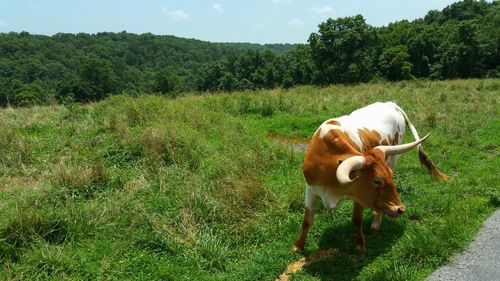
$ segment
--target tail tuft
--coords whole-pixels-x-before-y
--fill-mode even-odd
[[[436,168],[432,162],[427,156],[421,148],[418,151],[419,159],[421,164],[427,168],[430,174],[435,180],[440,181],[447,181],[451,178]]]

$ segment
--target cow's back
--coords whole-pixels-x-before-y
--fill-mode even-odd
[[[392,102],[386,102],[384,103],[378,102],[354,111],[351,114],[332,119],[339,123],[341,128],[345,131],[358,146],[361,152],[371,149],[375,146],[382,144],[401,144],[406,128],[405,119],[398,105]]]

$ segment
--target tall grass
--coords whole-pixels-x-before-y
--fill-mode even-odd
[[[466,245],[483,221],[498,205],[500,194],[496,182],[496,174],[499,166],[498,147],[500,124],[498,116],[499,80],[459,80],[444,82],[416,81],[319,88],[308,86],[285,90],[227,93],[215,95],[189,95],[173,100],[155,96],[130,97],[115,96],[96,104],[43,107],[0,111],[0,279],[45,279],[250,280],[273,280],[301,255],[291,253],[289,249],[300,227],[303,205],[302,153],[269,139],[269,134],[308,139],[325,119],[344,114],[374,101],[395,101],[405,110],[421,134],[432,132],[431,137],[425,144],[426,150],[435,163],[453,178],[449,183],[434,183],[419,165],[416,152],[403,156],[396,171],[396,182],[408,212],[398,220],[384,220],[380,233],[366,232],[367,252],[360,255],[353,251],[353,232],[350,220],[350,204],[344,203],[335,212],[320,209],[306,246],[305,255],[327,248],[338,248],[334,255],[305,267],[290,277],[302,280],[377,280],[381,279],[420,280]],[[365,224],[371,216],[367,210]]]

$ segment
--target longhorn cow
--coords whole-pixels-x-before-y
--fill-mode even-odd
[[[353,201],[353,208],[352,219],[356,232],[356,250],[365,251],[365,242],[361,226],[364,207],[374,210],[374,218],[371,228],[377,231],[380,227],[383,213],[393,218],[398,217],[404,213],[405,209],[399,197],[393,178],[393,171],[399,155],[417,146],[420,161],[434,177],[440,180],[445,180],[449,178],[437,169],[423,151],[421,144],[427,137],[421,138],[403,110],[397,104],[390,102],[382,103],[378,102],[354,111],[349,115],[327,120],[317,129],[310,142],[303,166],[303,173],[306,181],[305,194],[305,212],[302,227],[298,237],[293,247],[294,251],[303,250],[308,231],[312,224],[319,197],[326,208],[335,208],[340,200],[349,199]],[[402,144],[407,125],[416,141]]]

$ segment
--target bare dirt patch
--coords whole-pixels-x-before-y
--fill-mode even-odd
[[[288,281],[291,275],[301,271],[310,264],[323,260],[339,252],[339,250],[335,248],[329,248],[327,249],[321,250],[312,254],[308,256],[297,260],[289,264],[286,269],[275,281]]]

